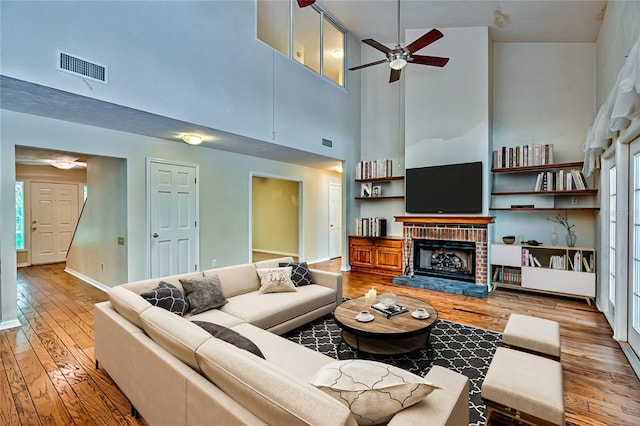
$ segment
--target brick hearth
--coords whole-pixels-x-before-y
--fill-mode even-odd
[[[487,286],[488,274],[488,225],[493,222],[493,217],[417,217],[399,216],[395,220],[403,223],[403,253],[405,261],[405,271],[408,271],[409,275],[413,275],[413,239],[427,239],[451,241],[460,241],[475,242],[476,252],[475,284]]]

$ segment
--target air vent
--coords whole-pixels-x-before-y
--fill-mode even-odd
[[[108,71],[107,67],[97,64],[61,51],[58,51],[58,58],[57,69],[64,72],[84,78],[103,83],[108,85]]]
[[[326,147],[330,147],[331,148],[333,144],[332,141],[324,138],[322,138],[322,145]]]

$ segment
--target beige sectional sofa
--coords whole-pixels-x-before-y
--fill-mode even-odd
[[[340,274],[311,270],[314,284],[298,287],[296,292],[259,294],[260,282],[255,268],[274,267],[280,262],[292,262],[291,257],[271,261],[240,265],[207,271],[135,282],[115,287],[109,291],[109,300],[95,305],[95,350],[96,364],[104,368],[137,410],[150,425],[355,425],[356,421],[347,406],[310,384],[319,369],[336,360],[278,336],[330,312],[342,301],[342,278]],[[396,414],[389,425],[469,425],[468,380],[463,376],[435,365],[425,378],[441,387],[416,404]],[[182,317],[151,304],[139,295],[156,287],[162,279],[182,290],[179,279],[195,278],[216,274],[228,302],[220,308]],[[265,359],[214,337],[190,321],[203,321],[223,325],[251,340],[260,349]]]

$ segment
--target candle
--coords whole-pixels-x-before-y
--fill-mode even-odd
[[[375,303],[377,295],[375,288],[372,288],[372,289],[366,292],[365,295],[365,303],[368,305],[372,305]]]

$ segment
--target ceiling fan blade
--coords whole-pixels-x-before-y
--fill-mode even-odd
[[[391,70],[389,82],[390,83],[394,82],[399,80],[401,73],[401,69],[398,70],[392,69]]]
[[[428,45],[438,40],[443,37],[443,33],[436,29],[432,29],[432,30],[422,36],[414,41],[412,43],[405,47],[405,49],[412,53],[418,51]]]
[[[354,67],[347,69],[350,71],[357,70],[368,67],[376,65],[383,63],[388,62],[387,59],[383,59],[378,61]]]
[[[316,0],[297,0],[297,2],[300,8],[303,8],[311,5],[316,2],[314,1]]]
[[[450,58],[438,57],[428,56],[416,55],[412,55],[411,57],[413,60],[409,63],[414,63],[423,65],[427,65],[440,67],[444,67],[448,62]]]
[[[363,39],[362,42],[386,54],[388,54],[392,50],[380,43],[372,39]]]

